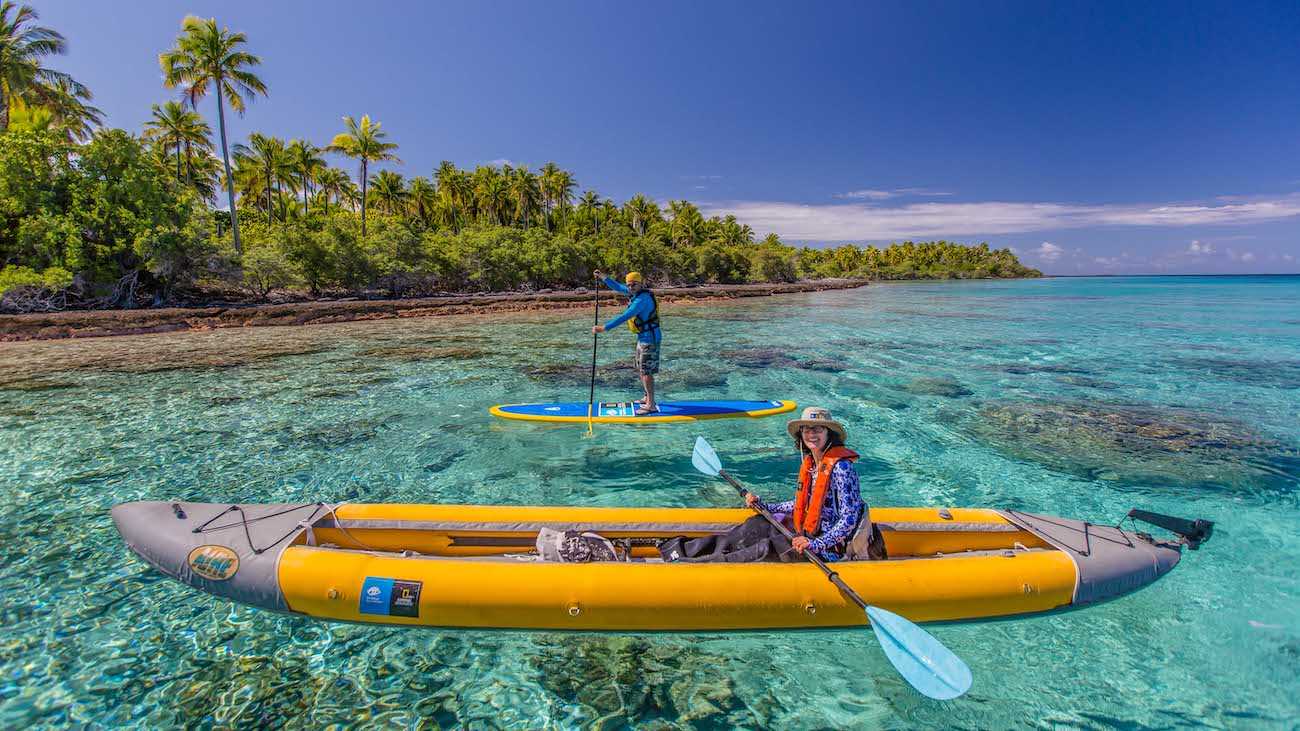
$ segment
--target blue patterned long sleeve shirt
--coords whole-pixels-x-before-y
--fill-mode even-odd
[[[824,560],[832,561],[842,559],[845,545],[856,527],[865,505],[861,493],[858,474],[851,461],[842,458],[834,465],[819,520],[819,533],[810,539],[809,548]],[[764,504],[771,513],[793,514],[795,500],[789,500],[771,505]]]

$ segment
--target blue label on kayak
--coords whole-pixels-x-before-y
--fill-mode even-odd
[[[392,579],[368,577],[364,581],[361,593],[359,611],[363,613],[383,615],[389,615],[389,605],[394,581]]]
[[[419,617],[419,600],[423,582],[376,577],[366,577],[363,583],[359,605],[359,613],[389,616]]]

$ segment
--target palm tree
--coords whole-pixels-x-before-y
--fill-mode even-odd
[[[33,8],[26,5],[18,6],[11,0],[4,0],[0,5],[0,133],[8,129],[10,110],[18,100],[29,107],[50,107],[52,123],[65,121],[58,106],[71,102],[78,104],[91,98],[89,90],[65,73],[46,68],[42,64],[43,57],[66,54],[66,42],[62,35],[49,28],[30,25],[40,17]],[[87,106],[95,115],[97,124],[99,111]]]
[[[627,201],[624,206],[624,213],[632,229],[639,235],[645,235],[651,222],[655,220],[659,214],[658,207],[644,195],[638,194]]]
[[[735,216],[729,214],[721,221],[711,220],[715,225],[713,240],[723,245],[736,246],[750,244],[753,239],[753,230],[747,225],[739,224]]]
[[[440,222],[443,226],[448,226],[459,232],[459,221],[462,208],[462,173],[452,162],[444,160],[439,165],[434,174],[435,180],[441,201],[439,208]]]
[[[400,214],[405,208],[408,195],[402,175],[391,171],[384,170],[377,173],[370,181],[371,191],[371,201],[377,209],[392,215]]]
[[[555,195],[554,186],[556,175],[560,172],[560,168],[553,162],[548,162],[539,170],[539,181],[545,209],[545,217],[547,229],[551,229],[551,212],[553,208]]]
[[[315,181],[317,176],[326,166],[324,159],[320,157],[320,149],[310,143],[303,140],[294,140],[289,143],[286,153],[289,166],[297,177],[295,183],[301,191],[303,200],[303,213],[307,213],[308,200],[311,184]]]
[[[248,102],[257,94],[267,95],[266,86],[249,68],[261,64],[261,59],[241,49],[247,40],[243,33],[231,33],[228,28],[218,28],[215,18],[202,19],[188,15],[182,22],[182,30],[175,47],[161,54],[159,59],[164,75],[164,85],[168,88],[182,87],[193,104],[212,90],[217,98],[218,118],[236,256],[242,255],[235,202],[234,183],[227,144],[224,104],[229,103],[232,109],[242,115]]]
[[[676,244],[683,247],[698,245],[704,240],[707,226],[700,212],[694,205],[687,201],[670,201],[670,209],[672,213],[670,232],[671,240]]]
[[[251,133],[248,146],[236,145],[236,159],[243,158],[259,170],[263,179],[267,205],[268,224],[273,221],[272,215],[275,209],[272,199],[273,190],[278,193],[280,181],[290,178],[292,172],[285,142],[279,138],[258,133]]]
[[[596,232],[599,232],[600,223],[599,219],[600,203],[600,199],[599,194],[594,191],[588,190],[583,193],[579,200],[578,206],[578,210],[593,222]]]
[[[556,208],[563,213],[569,208],[572,198],[573,192],[577,185],[576,181],[570,172],[563,170],[558,170],[552,177],[552,195]]]
[[[351,182],[346,173],[342,169],[326,167],[316,174],[316,181],[324,197],[325,209],[328,213],[330,194],[334,195],[337,202],[342,203],[341,195]]]
[[[350,208],[354,213],[358,211],[358,207],[361,201],[361,191],[349,176],[345,182],[339,193],[339,198],[340,204],[347,203]]]
[[[178,183],[182,181],[183,174],[184,154],[194,147],[204,150],[210,148],[211,127],[196,113],[189,110],[179,101],[169,101],[160,106],[156,104],[152,105],[152,118],[145,123],[144,138],[156,141],[165,147],[174,147],[176,152],[176,170]]]
[[[525,166],[516,169],[508,184],[508,192],[515,209],[516,220],[521,222],[527,231],[533,210],[538,207],[541,195],[538,177]]]
[[[232,187],[239,193],[239,203],[255,210],[264,210],[270,216],[270,199],[273,188],[269,186],[258,158],[250,154],[245,154],[248,149],[239,144],[236,148],[233,171],[226,187]]]
[[[378,121],[372,123],[368,115],[364,115],[359,123],[350,116],[342,118],[348,130],[335,136],[326,150],[361,160],[360,161],[362,237],[366,235],[366,203],[368,172],[369,161],[400,161],[391,151],[397,149],[398,144],[383,141],[387,134],[380,130],[381,125]]]
[[[103,111],[87,103],[92,97],[89,90],[68,78],[59,78],[49,87],[46,99],[42,106],[51,112],[55,125],[70,142],[90,140],[94,127],[103,125]]]
[[[221,159],[213,152],[209,143],[207,147],[201,148],[198,155],[191,155],[187,146],[186,159],[187,184],[205,201],[214,201],[220,182]]]
[[[510,202],[509,188],[505,179],[499,171],[493,166],[479,166],[472,175],[474,184],[473,192],[475,201],[478,209],[483,218],[499,225],[504,223],[506,209]]]
[[[434,211],[437,206],[438,194],[433,184],[426,178],[417,176],[411,180],[408,190],[409,205],[412,213],[426,226],[430,223]]]

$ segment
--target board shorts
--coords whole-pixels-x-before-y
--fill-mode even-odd
[[[634,357],[634,367],[638,375],[653,375],[659,373],[659,343],[645,343],[637,342]]]

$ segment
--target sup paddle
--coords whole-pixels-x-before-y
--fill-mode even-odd
[[[594,435],[593,426],[594,390],[596,370],[598,334],[593,331],[593,339],[588,412],[588,428],[586,436],[590,437]],[[595,305],[594,326],[599,326],[599,298],[600,280],[596,279],[594,303]]]
[[[840,578],[838,574],[810,550],[805,549],[802,555],[824,572],[830,581],[864,611],[885,655],[906,681],[922,694],[937,700],[949,700],[963,695],[972,686],[972,676],[967,664],[934,637],[909,620],[881,608],[869,605]],[[696,439],[692,460],[694,467],[706,475],[722,477],[744,497],[750,493],[741,483],[725,471],[716,452],[702,436]],[[795,537],[759,503],[752,507],[789,540]]]

